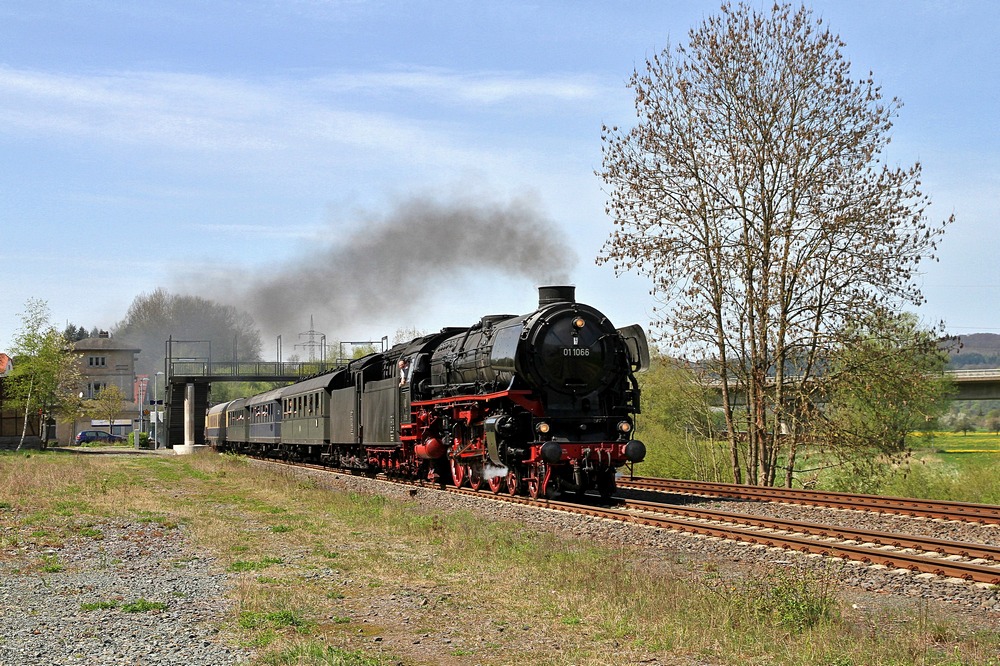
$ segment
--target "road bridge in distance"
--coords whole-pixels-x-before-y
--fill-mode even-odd
[[[957,393],[953,398],[957,400],[1000,400],[1000,367],[990,369],[949,370],[944,373],[956,385]]]
[[[944,375],[953,382],[957,390],[952,399],[959,400],[1000,400],[1000,368],[989,368],[991,369],[945,370]],[[734,401],[733,405],[745,405],[744,390],[740,387],[730,386],[730,394]],[[712,402],[717,405],[721,405],[721,384],[709,384],[709,388],[713,389],[716,397]]]

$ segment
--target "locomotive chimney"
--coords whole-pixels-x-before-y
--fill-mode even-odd
[[[556,303],[563,302],[575,302],[575,286],[563,285],[561,286],[543,286],[538,288],[539,296],[539,308]]]

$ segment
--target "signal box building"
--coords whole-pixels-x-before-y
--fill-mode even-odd
[[[74,350],[79,359],[82,398],[86,400],[95,399],[102,389],[113,385],[118,387],[124,399],[124,410],[110,427],[111,433],[125,437],[139,424],[144,396],[140,395],[141,388],[135,374],[136,358],[141,349],[117,341],[103,330],[98,336],[77,341],[74,345]],[[86,415],[60,422],[57,427],[57,438],[60,443],[68,444],[73,442],[77,432],[84,430],[96,430],[109,431],[109,423]]]

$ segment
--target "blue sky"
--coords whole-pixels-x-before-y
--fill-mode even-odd
[[[642,277],[620,277],[593,262],[611,228],[599,178],[602,123],[628,126],[635,115],[626,79],[646,57],[685,40],[689,29],[719,8],[717,2],[465,2],[437,1],[390,2],[302,0],[216,1],[7,0],[0,5],[0,347],[8,347],[28,298],[47,300],[55,323],[110,327],[121,319],[135,296],[161,287],[225,301],[228,292],[373,230],[372,220],[391,218],[416,197],[494,207],[528,207],[549,231],[538,244],[585,301],[605,311],[617,325],[649,322],[654,304]],[[1000,115],[1000,2],[844,1],[808,4],[847,44],[844,52],[859,77],[871,69],[886,94],[904,102],[888,157],[899,164],[922,162],[932,221],[957,215],[941,246],[941,260],[919,276],[928,303],[917,312],[927,323],[944,320],[952,333],[1000,332],[1000,141],[996,122]],[[534,307],[536,280],[461,256],[411,276],[449,297],[427,296],[410,307],[355,304],[348,315],[318,303],[263,327],[266,357],[278,333],[288,340],[314,324],[332,339],[373,339],[407,326],[432,331],[444,325],[467,325],[488,312],[526,312]],[[483,238],[482,251],[489,254],[497,239]],[[351,289],[349,275],[335,288]]]

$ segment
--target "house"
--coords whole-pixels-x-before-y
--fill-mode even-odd
[[[74,343],[74,352],[78,356],[81,376],[81,397],[85,400],[94,399],[103,388],[114,385],[120,389],[126,403],[125,410],[110,428],[113,434],[126,436],[136,428],[142,415],[144,396],[140,394],[144,385],[135,375],[136,358],[141,349],[117,341],[103,330],[98,336],[84,339]],[[78,431],[92,429],[109,430],[109,425],[106,420],[95,419],[88,416],[79,416],[74,419],[66,419],[57,423],[57,440],[64,444],[72,443]]]

